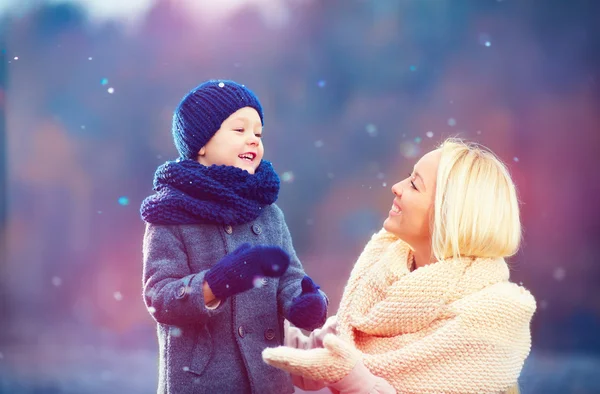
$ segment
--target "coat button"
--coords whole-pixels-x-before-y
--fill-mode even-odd
[[[243,338],[245,334],[245,331],[243,326],[239,326],[238,329],[238,333],[241,338]]]
[[[261,279],[261,283],[263,287],[264,286],[268,284],[268,279],[264,277]]]
[[[260,226],[261,225],[255,224],[252,225],[252,230],[256,235],[260,235],[262,232],[262,230]]]
[[[275,332],[273,329],[269,328],[270,329],[265,330],[264,335],[265,339],[270,341],[274,339],[275,337]]]
[[[225,232],[228,234],[232,234],[233,230],[232,226],[228,225],[225,228]]]
[[[186,294],[186,290],[185,286],[182,286],[177,289],[176,296],[178,298],[183,298]]]

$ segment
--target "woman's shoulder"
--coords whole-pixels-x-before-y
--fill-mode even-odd
[[[472,321],[479,321],[484,325],[494,324],[500,321],[507,321],[511,324],[529,323],[536,309],[536,302],[534,296],[524,287],[508,281],[504,281],[486,287],[470,295],[459,301],[455,305],[465,319]]]

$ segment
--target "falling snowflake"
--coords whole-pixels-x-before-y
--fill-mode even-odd
[[[448,125],[452,127],[454,127],[457,123],[455,119],[453,118],[449,118],[447,122]]]
[[[366,126],[366,130],[368,134],[372,137],[378,136],[377,135],[377,131],[378,133],[377,127],[373,124],[369,124]]]
[[[294,175],[292,171],[287,171],[282,174],[282,181],[288,183],[289,183],[293,182],[294,178]]]
[[[566,276],[566,272],[564,268],[560,267],[555,269],[553,275],[554,279],[558,281],[562,281],[565,277]]]
[[[170,335],[173,337],[179,337],[182,335],[182,331],[181,329],[177,327],[171,326],[170,329]]]
[[[121,301],[123,298],[122,294],[118,291],[114,292],[113,296],[117,301]]]
[[[426,131],[426,135],[428,138],[432,138],[434,134],[432,131],[428,131],[427,133]]]
[[[484,33],[483,33],[479,35],[479,43],[484,46],[489,47],[491,46],[491,38],[488,34]]]
[[[406,142],[400,145],[400,151],[403,157],[408,158],[413,158],[417,157],[420,152],[419,148],[417,145],[410,142]]]
[[[52,279],[52,283],[55,287],[59,287],[62,283],[62,281],[60,277],[54,276]]]
[[[323,147],[324,144],[322,140],[319,140],[315,141],[315,146],[316,148],[320,148]]]
[[[253,287],[256,288],[261,288],[264,286],[263,277],[259,276],[255,276],[253,280]]]

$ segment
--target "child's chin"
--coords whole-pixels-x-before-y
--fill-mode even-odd
[[[235,167],[242,169],[242,170],[246,170],[251,175],[255,173],[256,169],[254,166],[248,165],[238,165]]]

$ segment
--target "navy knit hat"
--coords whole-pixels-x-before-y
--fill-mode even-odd
[[[245,107],[254,108],[258,113],[263,124],[264,124],[262,107],[256,95],[244,86],[229,80],[210,80],[201,84],[186,95],[181,101],[174,112],[172,130],[174,141],[181,158],[196,159],[199,151],[212,137],[218,130],[225,119],[238,110]]]

